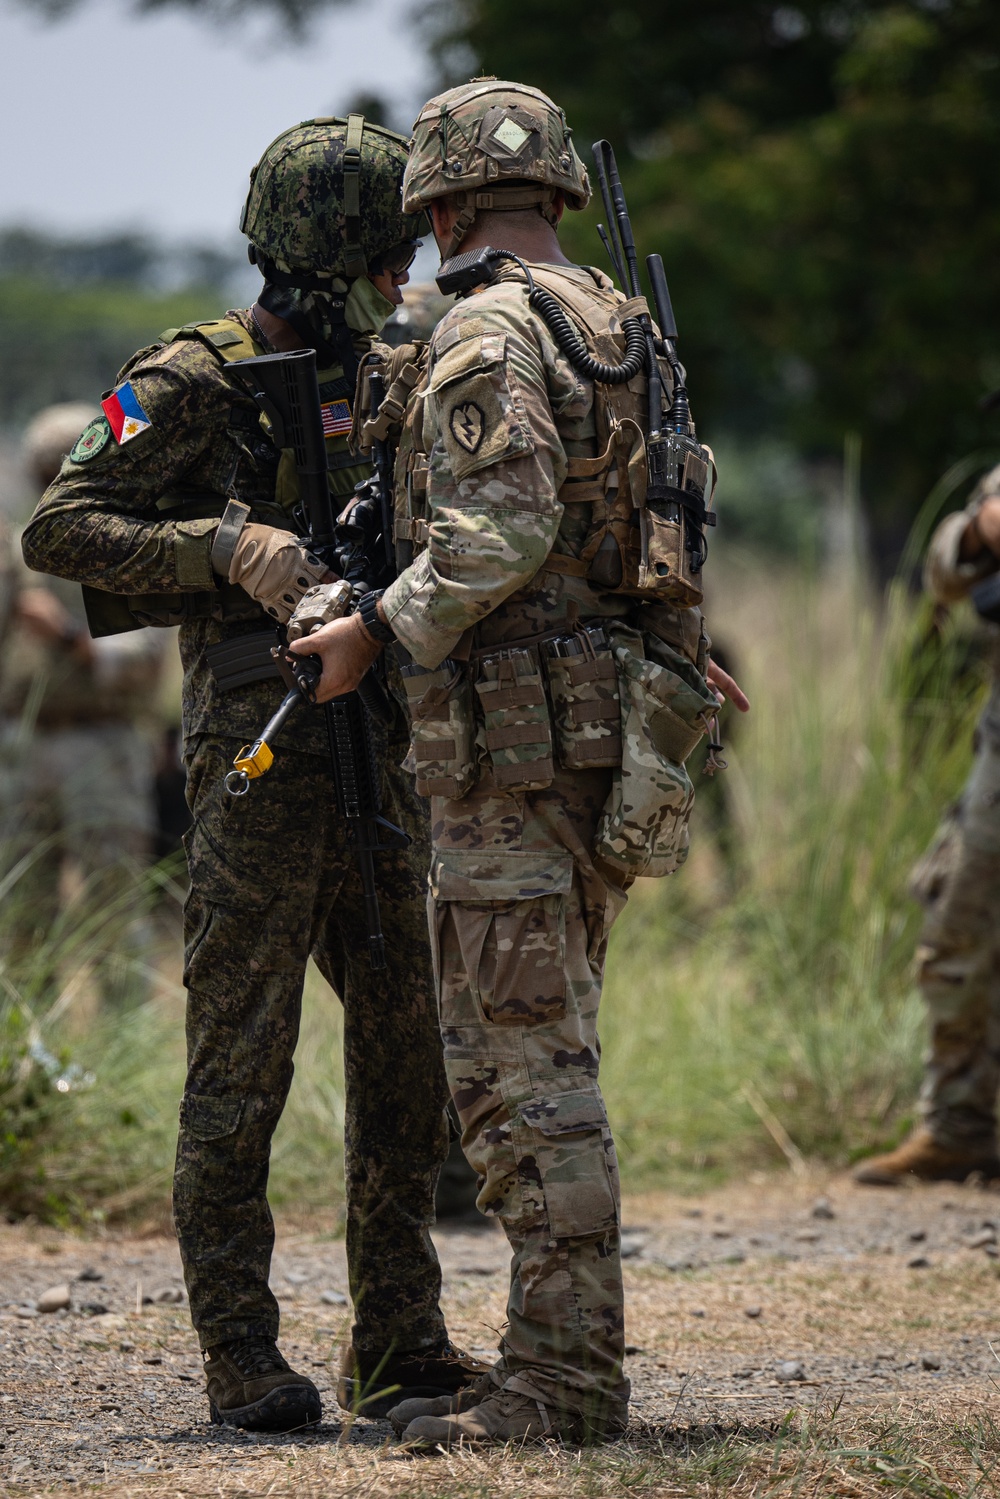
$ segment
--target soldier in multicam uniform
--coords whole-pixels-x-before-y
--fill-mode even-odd
[[[926,910],[916,956],[918,980],[929,1013],[930,1040],[922,1099],[923,1124],[895,1151],[866,1161],[855,1171],[855,1180],[868,1185],[897,1185],[908,1179],[961,1181],[976,1172],[988,1179],[1000,1177],[997,1143],[997,1097],[1000,1086],[1000,949],[998,911],[1000,892],[1000,642],[994,641],[993,687],[977,728],[974,766],[959,803],[949,812],[930,849],[913,873],[913,892]],[[1000,466],[982,478],[966,508],[945,518],[932,537],[925,568],[925,584],[939,604],[951,605],[1000,568]]]
[[[397,539],[416,556],[383,595],[375,618],[336,620],[301,646],[324,657],[321,697],[348,689],[390,640],[400,649],[413,718],[410,765],[432,796],[431,919],[446,1067],[467,1156],[480,1177],[479,1209],[499,1217],[514,1251],[507,1321],[497,1364],[470,1392],[449,1401],[405,1400],[390,1416],[407,1443],[428,1447],[559,1437],[597,1442],[624,1430],[627,1414],[617,1166],[598,1076],[597,1016],[608,935],[636,872],[667,873],[683,860],[692,792],[683,764],[718,704],[699,611],[602,588],[590,582],[600,539],[609,537],[614,485],[635,476],[635,416],[608,427],[605,396],[576,370],[527,298],[523,269],[504,265],[499,280],[460,300],[432,335],[427,381],[410,403],[397,464]],[[566,309],[591,348],[618,359],[617,312],[624,299],[601,272],[569,263],[555,231],[564,206],[584,208],[590,188],[561,110],[536,89],[486,78],[433,99],[420,114],[404,182],[404,208],[429,210],[442,258],[487,245],[515,252]],[[640,700],[656,690],[662,735],[654,748]],[[622,412],[641,409],[640,380],[622,395]],[[629,823],[632,790],[643,803],[642,828]]]
[[[369,470],[346,451],[354,367],[400,299],[422,220],[399,209],[406,141],[355,116],[306,122],[280,135],[255,169],[242,224],[266,283],[254,307],[167,334],[127,364],[101,418],[82,435],[25,531],[28,564],[82,581],[95,629],[109,631],[146,623],[180,623],[188,794],[195,821],[187,842],[191,889],[185,912],[188,1070],[181,1111],[173,1208],[194,1324],[202,1343],[212,1420],[259,1430],[289,1429],[320,1418],[320,1396],[310,1380],[291,1370],[277,1349],[278,1305],[267,1284],[274,1231],[266,1196],[270,1143],[291,1083],[305,968],[310,954],[341,999],[345,1014],[347,1253],[356,1324],[342,1364],[339,1400],[373,1415],[393,1402],[385,1387],[450,1395],[482,1369],[450,1346],[439,1304],[440,1269],[428,1234],[436,1175],[447,1148],[446,1097],[423,904],[427,862],[427,809],[398,765],[407,749],[403,717],[377,741],[384,813],[412,837],[408,852],[381,853],[375,861],[388,967],[371,970],[362,891],[345,823],[336,812],[325,724],[304,714],[268,778],[238,800],[222,784],[236,750],[273,711],[284,691],[270,656],[275,626],[325,571],[295,535],[297,492],[291,455],[275,449],[255,403],[225,373],[228,360],[305,346],[317,349],[332,493],[344,497]],[[241,531],[227,531],[219,522],[232,495],[252,508]]]
[[[57,578],[31,575],[15,552],[15,538],[0,527],[0,571],[8,575],[0,615],[0,741],[4,755],[4,774],[0,781],[0,847],[7,870],[22,862],[22,870],[4,899],[7,961],[27,958],[34,986],[58,983],[58,945],[51,942],[70,870],[73,884],[92,905],[120,906],[123,920],[119,941],[97,962],[95,976],[103,1000],[112,1003],[143,996],[146,986],[138,970],[146,955],[146,926],[141,917],[127,912],[128,892],[151,857],[154,820],[152,749],[148,734],[161,677],[162,641],[150,635],[94,639],[87,629],[79,586]],[[29,423],[23,442],[26,468],[38,495],[56,477],[65,455],[97,412],[89,405],[70,401],[46,408]]]

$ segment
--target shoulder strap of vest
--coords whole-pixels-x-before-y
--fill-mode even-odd
[[[210,321],[189,323],[180,327],[164,330],[159,336],[160,343],[165,344],[181,339],[197,338],[223,363],[254,356],[260,352],[249,332],[234,319],[219,319]]]
[[[608,334],[610,318],[623,300],[617,292],[600,287],[595,283],[588,287],[581,284],[559,267],[548,265],[532,265],[532,274],[536,282],[551,292],[592,338]]]

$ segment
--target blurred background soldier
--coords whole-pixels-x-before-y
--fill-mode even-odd
[[[8,529],[0,534],[5,579],[0,658],[0,738],[4,753],[4,774],[0,781],[0,841],[7,870],[21,865],[4,905],[9,961],[30,953],[30,978],[22,977],[34,993],[55,981],[60,955],[58,916],[69,895],[105,909],[122,902],[117,939],[96,961],[100,993],[109,1001],[144,995],[145,985],[135,966],[145,957],[147,934],[143,919],[130,914],[131,894],[152,854],[155,822],[150,730],[159,687],[164,642],[149,632],[96,640],[88,632],[79,584],[27,571]],[[46,408],[30,423],[23,441],[24,463],[37,496],[55,478],[65,456],[97,412],[86,404],[66,403]]]
[[[415,283],[407,286],[403,302],[388,320],[382,333],[383,340],[392,347],[397,347],[405,342],[429,340],[434,328],[454,302],[454,298],[443,296],[434,283]]]
[[[874,1185],[896,1185],[908,1178],[963,1181],[974,1172],[990,1179],[1000,1176],[997,1142],[997,1098],[1000,1085],[1000,636],[993,643],[993,687],[977,728],[973,769],[959,802],[947,815],[935,841],[913,874],[913,890],[926,912],[916,956],[918,981],[928,1009],[930,1037],[922,1099],[923,1123],[896,1151],[868,1160],[854,1172],[857,1182]],[[1000,470],[997,466],[981,480],[965,510],[946,517],[931,539],[924,581],[937,602],[946,606],[974,592],[978,606],[995,622],[1000,619],[995,575],[1000,567]]]

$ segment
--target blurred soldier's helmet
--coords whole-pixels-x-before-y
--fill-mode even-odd
[[[400,183],[407,156],[407,140],[402,136],[357,114],[343,118],[316,118],[287,129],[269,146],[251,173],[250,187],[240,226],[250,241],[250,256],[271,284],[326,291],[332,278],[350,280],[385,267],[378,262],[389,252],[414,242],[428,227],[424,214],[402,211]]]
[[[564,113],[543,92],[528,85],[491,78],[479,78],[432,98],[423,108],[414,126],[413,139],[403,181],[403,208],[413,214],[434,200],[449,197],[460,211],[449,253],[454,254],[479,209],[511,211],[537,205],[550,222],[557,222],[552,205],[556,192],[562,192],[570,209],[583,209],[592,195],[587,172],[574,147]]]
[[[83,402],[67,402],[52,405],[45,408],[35,416],[26,429],[22,441],[22,451],[25,467],[35,483],[44,488],[52,482],[59,472],[64,456],[69,453],[85,427],[100,414],[96,407]]]
[[[442,296],[435,283],[412,283],[406,287],[402,306],[398,307],[383,327],[381,335],[383,341],[394,347],[415,340],[428,341],[436,325],[453,304],[454,298]]]

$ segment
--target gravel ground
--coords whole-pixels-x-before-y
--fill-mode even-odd
[[[796,1407],[818,1410],[839,1402],[858,1407],[994,1409],[1000,1375],[1000,1308],[998,1304],[1000,1197],[972,1186],[885,1190],[857,1188],[842,1178],[764,1179],[693,1198],[653,1194],[627,1201],[625,1250],[635,1430],[639,1435],[703,1422],[775,1422]],[[129,1493],[170,1480],[170,1493],[201,1494],[218,1471],[242,1475],[244,1492],[264,1492],[277,1462],[287,1465],[310,1448],[383,1449],[392,1436],[387,1423],[359,1419],[345,1432],[334,1395],[337,1352],[350,1325],[343,1244],[315,1227],[280,1226],[271,1282],[283,1313],[282,1348],[291,1363],[309,1373],[323,1393],[326,1421],[307,1436],[255,1437],[208,1425],[197,1346],[188,1322],[176,1245],[166,1238],[79,1237],[24,1225],[0,1229],[0,1492],[23,1495],[105,1483]],[[456,1340],[488,1357],[504,1314],[507,1244],[495,1227],[441,1226],[435,1234],[444,1269],[447,1316]],[[37,1305],[64,1299],[67,1287],[70,1306],[44,1313]]]

